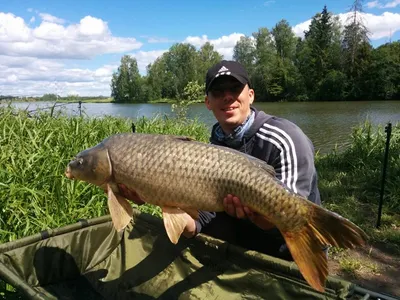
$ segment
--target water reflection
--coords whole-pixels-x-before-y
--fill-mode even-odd
[[[264,110],[266,113],[286,118],[301,127],[313,142],[316,149],[324,153],[332,150],[337,143],[339,148],[346,146],[350,139],[350,135],[352,131],[352,127],[356,126],[368,119],[374,124],[380,124],[384,126],[389,122],[395,123],[400,121],[400,101],[375,101],[373,102],[312,102],[290,103],[255,103],[256,108]],[[164,115],[172,116],[171,104],[124,104],[102,103],[82,103],[83,112],[90,117],[100,117],[106,115],[110,115],[135,119],[143,116],[150,117],[158,115]],[[191,106],[188,114],[189,118],[196,118],[205,123],[210,129],[215,120],[211,112],[207,110],[204,104],[200,103]],[[49,107],[53,104],[49,102],[31,103],[12,103],[13,106],[30,110]],[[78,104],[65,104],[57,109],[63,109],[70,115],[79,115]]]

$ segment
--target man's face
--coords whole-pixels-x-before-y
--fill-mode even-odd
[[[228,133],[232,132],[234,128],[243,123],[250,113],[250,106],[254,100],[254,90],[250,89],[248,85],[244,85],[231,76],[221,76],[214,81],[205,99],[205,103],[208,109],[212,111],[215,117],[220,124],[223,130]]]

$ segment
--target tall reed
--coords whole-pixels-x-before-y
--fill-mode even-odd
[[[132,131],[132,121],[128,119],[118,118],[107,116],[100,118],[69,117],[59,114],[53,116],[46,112],[35,114],[33,117],[22,111],[18,111],[7,108],[1,108],[0,116],[0,242],[9,241],[38,232],[45,229],[58,227],[75,222],[81,218],[90,218],[107,214],[106,195],[97,187],[81,182],[68,180],[64,174],[65,168],[70,159],[81,150],[95,145],[103,139],[113,134]],[[181,121],[160,116],[153,119],[142,118],[135,123],[136,131],[141,132],[173,134],[190,136],[198,140],[206,141],[208,134],[206,126],[198,122]],[[144,205],[141,210],[153,213],[158,213],[157,209],[149,205]]]

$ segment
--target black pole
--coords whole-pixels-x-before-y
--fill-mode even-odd
[[[81,101],[77,102],[80,104],[78,105],[80,116],[82,115],[81,104],[83,103]]]
[[[390,123],[389,122],[385,128],[385,132],[387,133],[386,144],[384,159],[383,166],[383,171],[381,184],[380,201],[379,203],[378,218],[376,227],[379,228],[381,220],[382,207],[383,203],[384,187],[386,177],[386,173],[388,157],[390,141],[392,128],[392,124]]]

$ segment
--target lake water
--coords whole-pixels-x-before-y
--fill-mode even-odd
[[[370,102],[323,102],[279,103],[255,103],[255,107],[265,111],[266,113],[286,118],[297,124],[309,137],[312,140],[317,151],[324,153],[331,151],[337,143],[339,148],[346,147],[350,140],[350,135],[353,127],[358,125],[366,120],[370,121],[376,125],[380,124],[384,127],[389,122],[396,123],[400,122],[400,101],[374,101]],[[157,115],[172,115],[171,104],[124,104],[102,103],[82,103],[82,110],[87,116],[94,117],[100,117],[106,115],[110,115],[130,118],[134,119],[142,116],[151,117]],[[215,120],[211,112],[207,110],[204,104],[195,104],[191,106],[188,114],[189,118],[197,118],[206,124],[210,129]],[[11,105],[16,107],[31,110],[48,107],[53,104],[49,102],[28,103],[22,102],[16,102]],[[79,114],[78,104],[64,104],[57,108],[63,108],[68,114],[75,115]]]

